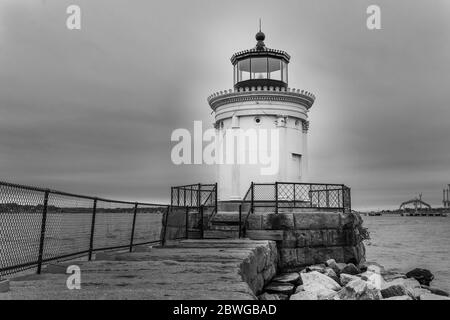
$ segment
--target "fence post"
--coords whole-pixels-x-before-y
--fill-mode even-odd
[[[168,204],[167,209],[165,216],[163,227],[164,229],[162,234],[161,245],[164,246],[166,241],[166,233],[168,221],[170,210],[171,206],[169,205]]]
[[[171,187],[171,205],[175,204],[173,202],[173,187]]]
[[[204,215],[204,209],[203,205],[201,206],[200,207],[200,238],[203,239],[204,237],[204,225],[203,221]]]
[[[189,230],[189,209],[190,208],[186,207],[186,218],[185,216],[186,222],[184,223],[186,223],[185,227],[186,231],[185,229],[186,234],[185,235],[186,239],[189,239],[189,232],[188,234]]]
[[[130,242],[130,247],[129,251],[132,252],[134,238],[135,230],[136,219],[137,213],[138,203],[135,203],[134,210],[132,226]]]
[[[251,210],[253,210],[254,202],[254,183],[252,180],[251,185]]]
[[[329,194],[328,185],[325,186],[326,192],[325,190],[326,194],[326,207],[328,208],[330,207],[329,200]]]
[[[177,206],[181,205],[180,204],[180,189],[181,188],[177,187]]]
[[[296,199],[296,185],[294,182],[293,187],[293,206],[295,209],[296,205],[295,206]]]
[[[215,211],[217,214],[218,206],[218,185],[216,181],[215,186],[215,200],[214,198],[215,204]]]
[[[47,212],[48,206],[49,190],[46,190],[44,196],[44,204],[42,213],[41,232],[39,248],[38,263],[37,270],[37,274],[41,273],[43,257],[44,242],[45,238],[46,224]]]
[[[201,204],[201,185],[199,182],[198,186],[197,201],[198,206],[202,205]]]
[[[275,182],[275,214],[278,214],[278,182]]]
[[[184,197],[184,206],[186,206],[186,187],[183,187]]]
[[[97,204],[97,199],[94,199],[93,210],[92,214],[91,227],[90,240],[89,247],[89,251],[88,260],[91,261],[92,257],[93,250],[93,246],[95,227],[96,212]]]
[[[241,230],[242,228],[242,204],[240,204],[239,207],[239,238],[241,238],[242,234]]]
[[[349,212],[353,211],[352,210],[351,199],[351,188],[349,187],[347,187],[348,193]]]
[[[342,195],[342,209],[345,214],[345,194],[344,185],[341,185]]]

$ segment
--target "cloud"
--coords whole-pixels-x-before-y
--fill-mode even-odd
[[[170,185],[214,181],[214,169],[205,166],[177,167],[170,163],[170,133],[178,127],[191,128],[194,120],[202,120],[206,126],[214,122],[205,98],[212,93],[232,87],[232,70],[229,58],[234,52],[254,46],[258,18],[262,17],[267,46],[288,51],[292,56],[290,67],[290,86],[315,92],[317,99],[310,113],[311,127],[309,139],[311,180],[344,183],[352,187],[354,207],[393,207],[422,191],[424,200],[439,206],[442,186],[449,183],[450,98],[448,94],[450,43],[449,7],[445,0],[435,1],[432,6],[422,1],[378,1],[382,11],[382,31],[368,31],[365,27],[367,1],[285,1],[281,3],[270,1],[132,1],[77,1],[82,9],[82,31],[68,31],[65,27],[65,9],[72,1],[30,1],[3,1],[0,5],[0,168],[3,178],[11,181],[49,186],[69,191],[121,198],[154,201],[167,201]]]

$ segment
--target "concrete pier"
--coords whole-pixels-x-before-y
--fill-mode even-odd
[[[0,293],[0,300],[11,299],[57,299],[62,300],[83,299],[235,299],[254,300],[264,285],[268,283],[275,274],[278,257],[275,242],[271,241],[242,240],[187,240],[169,243],[164,247],[156,247],[131,253],[123,252],[98,253],[95,261],[71,261],[58,264],[65,268],[70,265],[78,265],[81,270],[81,289],[69,290],[66,284],[69,274],[65,274],[53,266],[45,269],[41,275],[33,274],[11,278],[9,292]]]

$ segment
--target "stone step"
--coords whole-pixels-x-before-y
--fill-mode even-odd
[[[204,233],[204,239],[235,239],[239,238],[239,232],[237,231],[231,231],[213,230],[205,230]]]
[[[230,231],[239,231],[239,225],[230,225],[212,224],[209,229],[209,230],[213,230]]]
[[[221,212],[219,211],[213,218],[211,222],[238,222],[239,220],[239,213],[237,212]]]

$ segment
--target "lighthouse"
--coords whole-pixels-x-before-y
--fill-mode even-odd
[[[216,141],[218,141],[218,151],[224,160],[217,164],[216,172],[220,201],[228,201],[241,200],[252,182],[264,184],[278,181],[291,182],[305,182],[308,178],[308,147],[307,138],[309,126],[308,113],[315,100],[315,96],[310,92],[289,87],[288,68],[291,56],[284,51],[268,48],[265,44],[265,34],[260,30],[256,35],[256,47],[235,53],[231,58],[233,70],[233,89],[217,92],[208,97],[208,102],[214,113]]]

